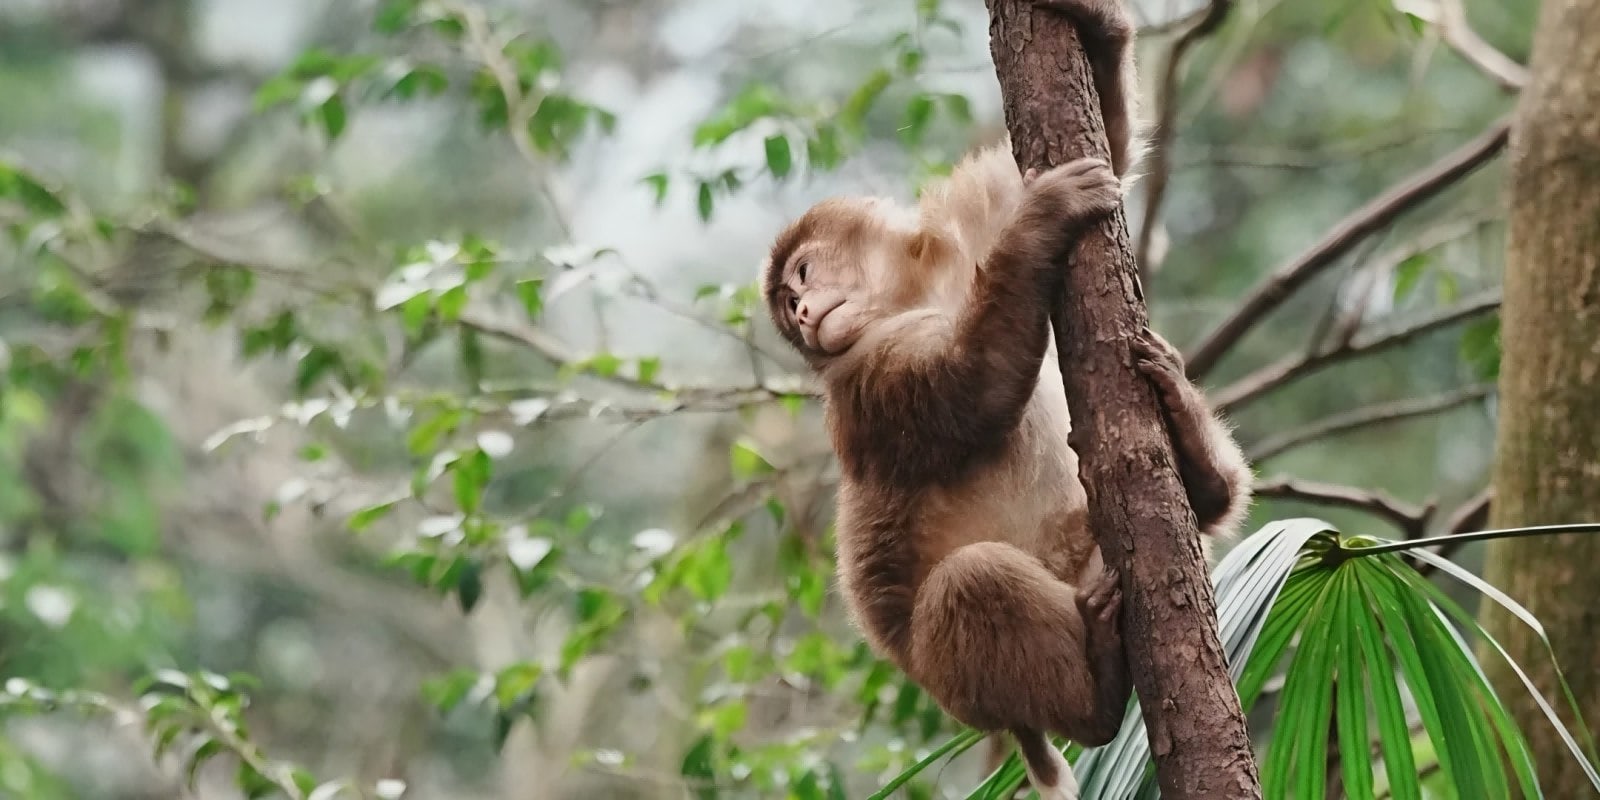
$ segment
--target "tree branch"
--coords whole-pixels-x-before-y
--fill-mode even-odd
[[[1437,502],[1432,500],[1420,507],[1407,504],[1381,492],[1340,485],[1297,480],[1281,477],[1269,481],[1257,482],[1253,490],[1255,497],[1276,499],[1352,509],[1370,514],[1390,522],[1412,539],[1423,535],[1437,508]]]
[[[1355,211],[1337,224],[1316,244],[1292,260],[1277,268],[1247,296],[1232,314],[1209,333],[1187,358],[1187,371],[1191,379],[1200,380],[1248,332],[1299,288],[1369,236],[1390,224],[1397,216],[1434,196],[1472,172],[1502,150],[1507,142],[1509,122],[1504,117],[1481,135],[1429,167],[1411,176]]]
[[[1247,450],[1247,458],[1254,464],[1276,456],[1290,449],[1318,440],[1354,430],[1432,414],[1477,401],[1489,395],[1494,389],[1493,384],[1477,384],[1427,396],[1374,404],[1332,415],[1312,423],[1263,440]]]
[[[1442,40],[1464,59],[1476,67],[1505,91],[1515,93],[1527,83],[1528,70],[1480,37],[1467,20],[1464,7],[1460,0],[1403,0],[1395,3],[1397,9],[1431,23],[1435,26]]]
[[[1324,351],[1309,350],[1299,355],[1292,355],[1257,370],[1212,394],[1214,405],[1226,413],[1274,389],[1328,365],[1401,346],[1425,334],[1499,308],[1502,296],[1498,288],[1477,294],[1458,304],[1391,329],[1353,338],[1349,342]]]
[[[1189,507],[1153,389],[1134,370],[1127,346],[1148,321],[1124,216],[1120,211],[1083,235],[1065,269],[1064,290],[1053,320],[1082,477],[1088,491],[1089,522],[1108,565],[1120,571],[1123,587],[1123,640],[1155,761],[1160,792],[1169,799],[1224,797],[1245,800],[1262,797],[1258,774],[1239,699],[1228,674],[1217,632],[1215,600],[1204,566],[1194,514]],[[1037,8],[1034,0],[989,0],[991,43],[1006,119],[1018,167],[1045,169],[1083,156],[1110,160],[1091,72],[1072,23],[1064,15]]]
[[[1157,95],[1158,118],[1149,141],[1149,171],[1143,181],[1146,187],[1144,217],[1135,249],[1135,257],[1142,278],[1147,280],[1155,268],[1150,262],[1152,240],[1159,223],[1159,217],[1171,171],[1170,146],[1177,114],[1179,75],[1184,57],[1194,45],[1220,27],[1233,6],[1232,0],[1212,0],[1200,15],[1174,42],[1170,49]]]

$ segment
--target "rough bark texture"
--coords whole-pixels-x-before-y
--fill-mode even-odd
[[[1530,82],[1520,99],[1511,139],[1510,213],[1502,322],[1503,353],[1491,527],[1600,521],[1600,0],[1545,0],[1535,37]],[[1486,578],[1523,603],[1541,620],[1589,725],[1600,722],[1600,585],[1600,536],[1560,535],[1497,541],[1488,548]],[[1529,739],[1546,797],[1593,797],[1594,790],[1518,679],[1497,655],[1483,654],[1485,668]],[[1490,603],[1484,603],[1483,620],[1559,710],[1564,708],[1545,650],[1533,632]]]
[[[1179,481],[1172,450],[1153,390],[1133,369],[1128,344],[1148,321],[1123,214],[1119,212],[1080,242],[1067,273],[1065,296],[1055,316],[1057,343],[1073,420],[1074,446],[1081,458],[1080,473],[1088,489],[1090,521],[1108,562],[1121,570],[1124,591],[1123,636],[1157,767],[1159,785],[1166,800],[1189,798],[1260,798],[1261,788],[1238,697],[1228,676],[1216,629],[1215,603],[1204,566],[1195,520]],[[1022,168],[1045,168],[1089,155],[1109,160],[1099,107],[1087,62],[1070,21],[1057,13],[1034,8],[1032,0],[990,0],[991,44],[1016,159]]]

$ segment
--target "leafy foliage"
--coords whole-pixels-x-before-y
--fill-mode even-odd
[[[1396,542],[1364,536],[1344,536],[1318,520],[1293,520],[1272,524],[1248,538],[1219,564],[1212,577],[1218,602],[1219,632],[1244,707],[1266,701],[1268,680],[1282,676],[1282,687],[1272,699],[1278,713],[1262,770],[1266,797],[1326,797],[1331,753],[1337,754],[1343,792],[1351,798],[1376,798],[1380,788],[1394,798],[1423,798],[1423,768],[1438,768],[1441,782],[1429,791],[1444,789],[1464,797],[1510,797],[1512,782],[1523,797],[1543,797],[1526,741],[1489,685],[1462,631],[1490,641],[1503,658],[1506,654],[1470,613],[1396,554],[1402,550],[1455,576],[1538,630],[1537,621],[1512,599],[1424,547],[1453,540],[1600,530],[1600,524],[1483,532]],[[1143,721],[1135,698],[1113,743],[1097,749],[1068,748],[1085,795],[1111,798],[1158,797]],[[1530,682],[1526,683],[1598,791],[1595,747],[1557,667],[1565,698],[1580,724],[1581,744]],[[1015,755],[967,797],[971,800],[1010,798],[1027,779]],[[939,758],[969,747],[978,739],[968,731],[949,740],[938,752]],[[929,758],[907,774],[933,766],[938,758]],[[1423,737],[1412,734],[1420,722]]]
[[[325,598],[298,596],[325,579],[301,561],[263,579],[271,547],[205,563],[183,552],[192,541],[262,522],[309,530],[342,579],[443,599],[452,629],[508,618],[536,633],[494,657],[462,648],[429,653],[429,674],[415,682],[416,730],[497,752],[520,731],[564,724],[549,709],[608,662],[630,672],[601,691],[670,714],[657,734],[667,753],[598,746],[575,753],[576,769],[620,778],[676,776],[695,797],[934,797],[940,766],[980,741],[952,724],[925,693],[858,642],[830,594],[834,544],[794,485],[825,471],[772,445],[762,420],[810,414],[810,395],[760,367],[758,288],[748,280],[704,285],[681,305],[614,249],[578,241],[547,175],[618,131],[620,111],[585,99],[578,55],[553,30],[474,3],[386,0],[373,9],[371,37],[309,49],[255,89],[251,127],[293,123],[308,161],[273,179],[297,246],[245,247],[210,234],[207,217],[233,202],[176,185],[119,203],[9,156],[0,163],[0,214],[7,278],[0,402],[0,659],[11,676],[0,703],[8,719],[77,710],[142,723],[154,760],[186,778],[222,768],[248,797],[398,797],[404,783],[324,780],[265,751],[293,739],[294,724],[259,701],[308,699],[294,681],[156,669],[152,665],[246,663],[235,640],[208,641],[195,619],[231,606],[203,594],[206,583],[281,579],[259,617],[292,620]],[[1300,729],[1335,730],[1344,753],[1380,744],[1382,771],[1367,758],[1340,760],[1348,792],[1410,792],[1401,767],[1437,764],[1446,784],[1487,791],[1530,785],[1519,743],[1459,642],[1459,608],[1371,540],[1338,538],[1313,521],[1271,524],[1236,548],[1215,575],[1225,647],[1248,699],[1286,672],[1269,758],[1269,779],[1315,796],[1329,742]],[[643,166],[636,190],[662,208],[678,203],[708,223],[740,192],[813,180],[877,144],[905,155],[916,178],[942,173],[973,132],[973,101],[944,79],[964,19],[936,0],[917,0],[892,30],[858,44],[865,65],[839,87],[761,68],[741,74],[681,142],[691,158]],[[383,197],[351,213],[335,155],[362,142],[362,121],[379,108],[433,111],[469,121],[476,139],[452,131],[438,156],[472,201],[505,173],[530,204],[512,223],[374,225]],[[708,412],[727,420],[709,468],[726,494],[704,518],[588,497],[578,483],[598,455],[653,420]],[[274,389],[269,411],[218,427],[194,452],[168,426],[188,412],[151,401],[148,360],[203,325]],[[691,354],[664,348],[573,347],[553,333],[584,289],[642,299],[722,337],[756,362],[749,384],[697,384]],[[174,522],[175,495],[212,492],[202,480],[230,455],[249,459],[286,440],[299,461],[262,508],[232,508],[222,522]],[[1116,743],[1075,756],[1089,797],[1151,796],[1148,748],[1135,704]],[[73,796],[72,789],[0,733],[0,789],[42,798]],[[1394,298],[1411,303],[1429,280],[1447,301],[1457,278],[1427,254],[1396,266]],[[1498,328],[1492,319],[1467,330],[1461,357],[1487,377],[1498,369]],[[1014,757],[970,796],[1008,798],[1025,780]],[[462,142],[494,154],[493,175],[474,178]],[[1430,642],[1428,654],[1397,661],[1399,633]],[[1399,703],[1431,700],[1419,734]],[[1360,674],[1371,697],[1338,691],[1342,677]],[[1492,751],[1511,754],[1509,773],[1473,759]],[[700,482],[676,455],[672,481]],[[606,442],[582,455],[578,428]],[[373,195],[407,190],[404,174]],[[65,502],[50,493],[85,485]]]

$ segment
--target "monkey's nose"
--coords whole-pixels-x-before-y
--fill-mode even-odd
[[[800,324],[810,324],[811,313],[809,304],[802,300],[798,305],[796,311],[796,318]]]

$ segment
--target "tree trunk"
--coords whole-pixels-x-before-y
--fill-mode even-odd
[[[1258,775],[1237,694],[1229,678],[1216,627],[1215,604],[1200,548],[1196,523],[1176,471],[1174,457],[1153,389],[1133,370],[1128,344],[1148,321],[1124,218],[1120,212],[1085,236],[1070,259],[1064,297],[1053,318],[1082,476],[1088,491],[1090,522],[1108,562],[1122,572],[1124,639],[1164,798],[1226,798],[1240,800],[1261,797]],[[1110,160],[1089,66],[1070,22],[1059,13],[1034,8],[1034,0],[990,0],[991,46],[1016,159],[1021,168],[1045,168],[1088,155]]]
[[[1502,324],[1503,358],[1491,527],[1600,521],[1600,76],[1600,0],[1545,0],[1534,42],[1530,82],[1521,96],[1511,136],[1510,212]],[[1600,720],[1600,571],[1600,536],[1558,535],[1497,541],[1488,548],[1486,578],[1524,604],[1541,621],[1587,722]],[[1499,656],[1485,651],[1482,660],[1491,680],[1528,736],[1546,797],[1592,797],[1595,791],[1519,680]],[[1564,708],[1544,646],[1532,631],[1487,600],[1480,611],[1486,624],[1559,710]]]

